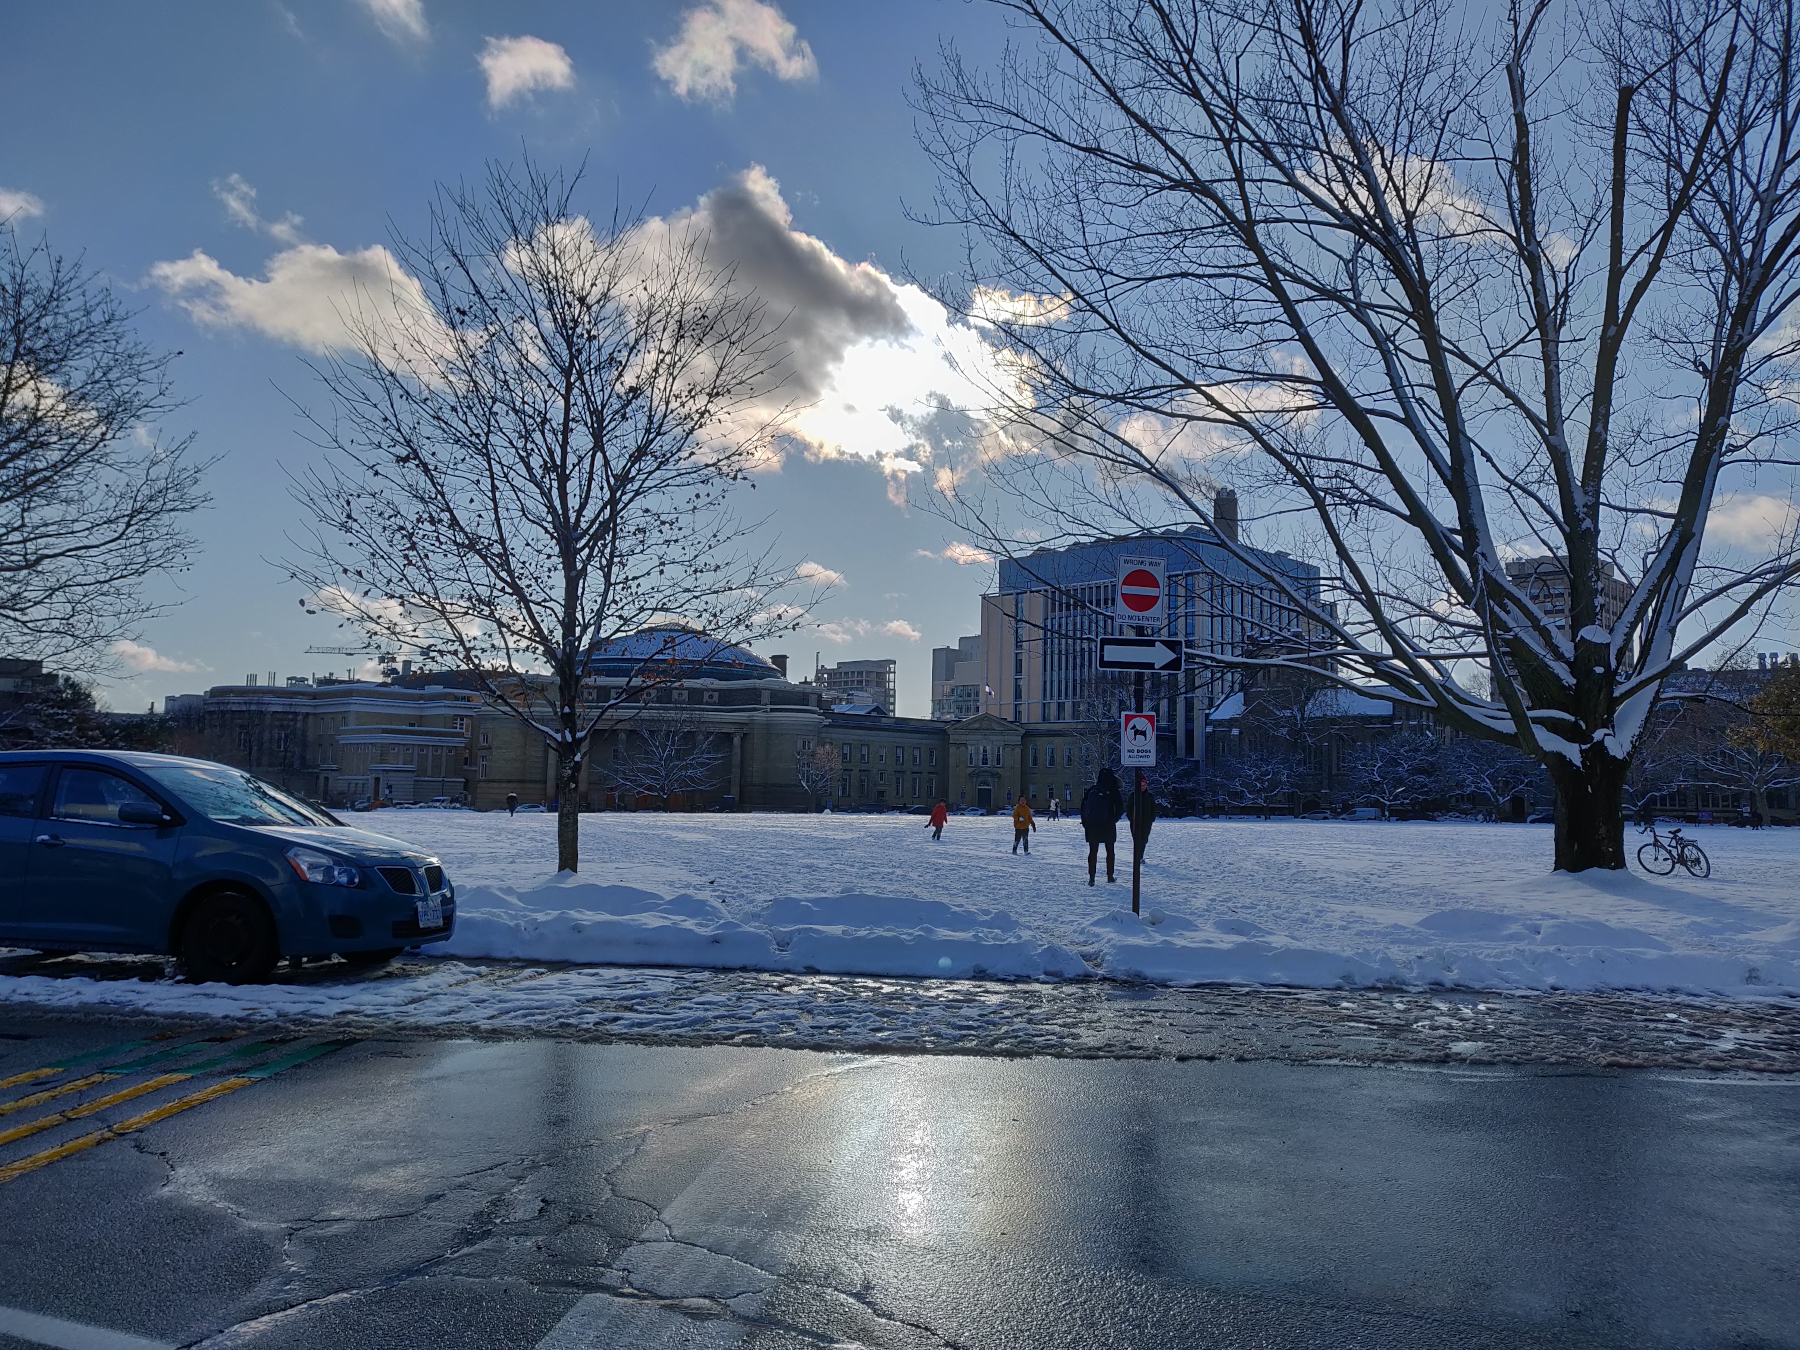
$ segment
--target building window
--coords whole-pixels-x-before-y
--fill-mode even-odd
[[[915,745],[912,749],[912,754],[911,761],[914,768],[919,767],[921,762],[921,748]]]
[[[885,770],[878,770],[876,775],[878,787],[885,788],[887,779]]]
[[[974,745],[970,744],[967,749],[968,759],[968,766],[973,768],[976,764],[976,750]]]
[[[481,746],[486,747],[490,745],[490,733],[484,730],[480,733],[479,742]]]
[[[886,764],[886,746],[881,746],[877,748],[877,763],[882,764]]]
[[[870,762],[870,745],[867,743],[862,743],[859,748],[859,759],[861,763],[866,764]]]
[[[980,749],[980,762],[981,766],[986,767],[990,765],[990,747],[984,743]]]
[[[849,793],[849,775],[847,772],[840,775],[839,794],[842,797],[848,797]]]
[[[852,747],[851,743],[846,742],[841,745],[841,763],[846,765],[851,762],[852,754]]]
[[[479,758],[479,777],[485,779],[488,775],[488,762],[489,758],[487,754],[482,754]]]
[[[916,799],[920,796],[920,775],[916,773],[911,776],[911,796]]]
[[[933,748],[928,751],[928,765],[935,768],[937,764],[937,759],[938,751]]]
[[[867,771],[859,771],[858,780],[858,796],[867,797],[869,792],[869,775]]]
[[[703,701],[708,704],[717,704],[719,700],[719,696],[717,691],[710,690],[705,692]]]
[[[1039,752],[1037,744],[1033,742],[1030,755],[1030,767],[1034,768],[1038,767],[1039,757]],[[1034,787],[1032,795],[1036,795]]]

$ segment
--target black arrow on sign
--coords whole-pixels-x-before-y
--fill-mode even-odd
[[[1177,641],[1158,639],[1120,637],[1099,639],[1098,668],[1103,669],[1120,669],[1164,672],[1180,670],[1183,666],[1183,645]]]

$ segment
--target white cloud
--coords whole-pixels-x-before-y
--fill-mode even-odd
[[[0,222],[30,218],[44,214],[46,208],[42,199],[26,191],[0,187]]]
[[[361,0],[362,5],[386,37],[397,42],[424,41],[430,36],[422,0]]]
[[[829,588],[843,587],[848,585],[847,580],[842,573],[809,560],[802,563],[794,570],[799,579],[811,582],[818,586]]]
[[[672,44],[657,51],[652,66],[681,99],[728,100],[735,92],[735,75],[742,61],[754,62],[786,82],[816,77],[817,65],[811,49],[776,6],[755,0],[711,0],[686,12],[680,34]]]
[[[1775,547],[1795,530],[1797,509],[1792,501],[1764,494],[1726,494],[1717,500],[1707,519],[1706,534],[1707,541],[1720,541],[1756,552],[1765,552]]]
[[[1056,322],[1069,311],[1073,298],[1072,293],[1065,293],[1059,296],[1009,292],[1003,289],[977,286],[971,293],[969,308],[971,320],[977,324],[987,326],[1005,323],[1024,325],[1032,325]]]
[[[266,263],[264,280],[236,276],[200,249],[185,259],[154,264],[148,278],[202,325],[221,328],[247,328],[314,352],[355,349],[358,329],[370,325],[426,345],[436,340],[436,324],[418,281],[405,272],[387,248],[376,246],[346,254],[326,245],[301,244],[276,254]]]
[[[940,553],[923,549],[917,550],[918,556],[945,560],[961,565],[991,564],[995,560],[993,555],[979,548],[961,541],[951,541]]]
[[[216,180],[212,185],[214,194],[224,206],[228,217],[233,223],[291,245],[304,242],[299,228],[303,222],[301,217],[291,212],[287,213],[278,221],[271,222],[263,219],[256,210],[257,189],[234,172],[223,180]]]
[[[568,89],[574,84],[574,67],[567,53],[560,45],[532,36],[486,38],[479,62],[487,82],[487,100],[490,110],[498,110],[517,99],[541,90]]]
[[[113,644],[112,651],[126,668],[136,674],[156,672],[175,673],[195,673],[205,669],[202,665],[175,660],[156,652],[152,647],[129,640],[119,640]]]
[[[921,631],[905,620],[893,620],[877,623],[862,619],[851,619],[825,622],[816,625],[816,632],[823,640],[841,645],[873,635],[896,638],[915,643],[923,636]]]

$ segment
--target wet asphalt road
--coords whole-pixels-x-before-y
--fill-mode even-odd
[[[1800,1080],[1796,1076],[1188,1061],[841,1055],[734,1047],[688,1048],[519,1041],[269,1039],[168,1025],[171,1036],[0,1089],[0,1134],[49,1119],[0,1153],[0,1345],[62,1344],[76,1350],[150,1350],[154,1346],[353,1347],[1093,1347],[1800,1346]],[[0,1018],[0,1080],[50,1067],[156,1028],[14,1014]],[[112,1128],[230,1081],[223,1094],[117,1135]],[[181,1080],[85,1115],[90,1103],[159,1075]],[[8,1104],[110,1071],[114,1076],[8,1113]]]

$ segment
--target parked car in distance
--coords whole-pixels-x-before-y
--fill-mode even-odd
[[[1555,815],[1553,808],[1533,811],[1527,815],[1525,823],[1529,824],[1544,823],[1554,823]]]
[[[193,980],[245,983],[266,979],[283,957],[322,958],[336,954],[357,965],[378,965],[414,945],[447,939],[454,929],[455,892],[438,859],[400,841],[346,825],[336,817],[238,769],[207,761],[136,752],[0,751],[0,944],[49,952],[83,950],[174,954]]]
[[[932,810],[931,806],[920,804],[908,809],[907,814],[912,815],[920,815],[929,816]]]
[[[1345,811],[1340,818],[1349,821],[1364,821],[1379,820],[1383,818],[1383,814],[1380,808],[1371,806],[1358,806]]]
[[[1314,810],[1300,815],[1296,818],[1303,820],[1315,821],[1320,820],[1329,820],[1333,818],[1330,812],[1325,810]]]
[[[527,803],[521,805],[516,808],[516,812],[521,814],[536,813],[547,813],[548,809],[544,804],[538,803]]]

